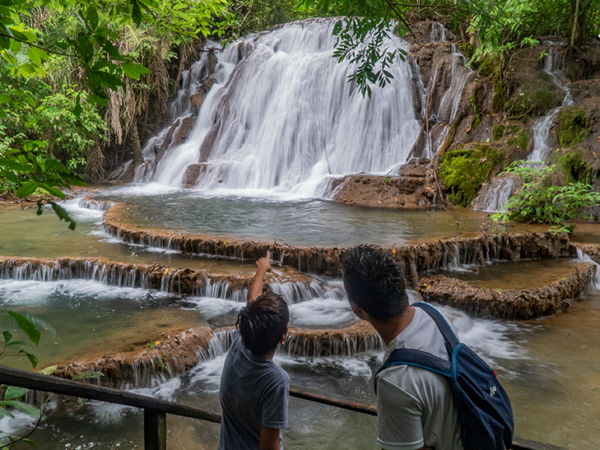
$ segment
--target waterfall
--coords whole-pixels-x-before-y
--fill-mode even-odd
[[[421,127],[414,111],[411,66],[399,60],[387,70],[393,74],[392,83],[384,88],[374,86],[371,98],[363,98],[355,83],[348,83],[347,78],[356,68],[347,62],[338,63],[333,57],[335,38],[332,33],[336,20],[321,19],[288,24],[270,32],[245,38],[219,53],[219,60],[213,76],[215,82],[204,100],[192,131],[186,142],[168,150],[158,162],[156,149],[159,142],[175,132],[164,130],[145,146],[144,155],[147,161],[135,177],[137,181],[151,181],[180,188],[187,165],[203,162],[204,168],[196,186],[209,190],[220,188],[231,189],[271,190],[317,196],[327,183],[321,183],[331,176],[358,172],[387,173],[403,163]],[[177,98],[185,97],[204,74],[205,60],[200,60],[186,77],[187,91]],[[394,36],[387,46],[408,50],[408,43]],[[181,121],[193,113],[191,106],[177,106]]]
[[[576,251],[577,253],[577,259],[583,262],[587,262],[592,263],[596,266],[596,271],[595,275],[590,284],[590,288],[596,291],[600,289],[600,264],[593,260],[588,254],[584,254],[578,247]]]
[[[542,117],[536,121],[533,127],[534,137],[534,149],[528,157],[527,161],[543,161],[551,149],[550,129],[555,119],[559,112],[563,107],[572,105],[574,103],[572,97],[571,92],[564,82],[564,75],[562,68],[563,61],[559,53],[555,53],[554,47],[550,47],[545,63],[544,70],[552,79],[556,86],[566,93],[561,106],[551,109],[546,116]]]
[[[511,177],[496,177],[491,180],[489,184],[481,189],[473,202],[473,209],[476,210],[490,212],[499,212],[503,210],[507,202],[513,194],[515,187],[515,180]]]

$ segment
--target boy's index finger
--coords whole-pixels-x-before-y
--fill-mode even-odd
[[[266,255],[266,257],[269,261],[271,258],[271,254],[270,250],[267,250]]]

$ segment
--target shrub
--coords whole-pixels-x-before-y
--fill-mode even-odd
[[[522,161],[516,161],[504,172],[519,176],[524,183],[518,194],[509,199],[504,207],[504,212],[493,215],[492,219],[496,222],[505,222],[510,221],[530,223],[542,223],[553,224],[552,231],[561,231],[572,232],[575,228],[575,221],[590,219],[590,214],[585,210],[600,203],[600,193],[594,191],[592,186],[586,183],[576,182],[561,186],[552,185],[552,178],[557,169],[556,165],[539,167],[528,166]]]

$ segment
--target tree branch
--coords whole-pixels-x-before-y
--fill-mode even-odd
[[[47,52],[63,56],[71,57],[72,58],[76,58],[77,56],[78,55],[74,55],[52,50],[30,42],[16,38],[7,34],[0,33],[0,36],[8,38],[21,43],[24,43],[30,46],[38,48]],[[0,449],[2,448],[1,446]]]

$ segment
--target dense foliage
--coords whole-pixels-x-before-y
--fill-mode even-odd
[[[220,36],[228,25],[230,16],[225,0],[128,0],[106,1],[42,0],[38,1],[6,0],[0,6],[0,69],[2,90],[0,97],[0,192],[8,190],[21,198],[41,191],[64,199],[61,188],[82,184],[82,179],[73,169],[85,162],[92,170],[102,164],[102,153],[97,150],[103,142],[111,138],[121,144],[126,133],[138,136],[136,119],[141,111],[148,110],[150,93],[165,109],[169,94],[169,76],[164,62],[170,58],[171,46],[184,48],[188,43],[212,34]],[[54,210],[74,225],[64,210],[53,203]],[[45,199],[40,199],[38,203],[40,213]]]
[[[553,231],[564,231],[571,232],[575,229],[577,221],[587,220],[591,217],[588,208],[600,204],[600,193],[594,191],[590,184],[578,181],[561,186],[553,184],[553,178],[557,171],[557,166],[536,166],[528,165],[522,161],[516,161],[504,173],[518,176],[523,184],[518,194],[508,200],[502,212],[491,216],[495,222],[505,222],[509,221],[553,224]]]

